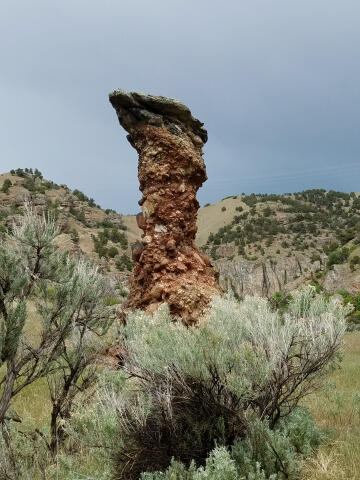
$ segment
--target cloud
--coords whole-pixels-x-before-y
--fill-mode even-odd
[[[136,154],[129,145],[107,98],[109,92],[118,87],[174,97],[186,103],[208,128],[209,138],[205,151],[209,180],[200,191],[199,198],[204,203],[244,191],[284,192],[312,187],[330,188],[349,191],[358,190],[360,141],[358,133],[360,65],[358,59],[360,5],[357,1],[307,0],[296,2],[287,0],[197,1],[132,0],[76,1],[64,0],[21,2],[2,0],[0,8],[2,22],[0,59],[2,68],[0,100],[1,170],[30,166],[40,168],[46,177],[82,190],[104,206],[126,212],[137,212],[138,193]]]

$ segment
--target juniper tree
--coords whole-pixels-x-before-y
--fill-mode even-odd
[[[4,193],[8,193],[9,191],[9,189],[12,185],[12,183],[10,179],[5,179],[5,180],[2,186],[1,191]]]
[[[0,423],[4,422],[11,400],[24,388],[40,378],[57,373],[53,378],[49,378],[53,408],[52,417],[52,435],[58,435],[57,427],[58,417],[69,415],[72,400],[79,390],[86,388],[93,374],[85,371],[99,350],[99,343],[96,339],[106,333],[111,323],[109,311],[104,305],[103,298],[107,289],[105,280],[93,265],[84,260],[71,259],[67,253],[60,253],[56,246],[55,240],[59,232],[54,220],[39,216],[28,206],[19,222],[0,244],[0,366],[5,364],[4,374],[0,379]],[[39,331],[36,337],[26,334],[25,330],[32,330],[31,320]],[[30,304],[36,306],[36,318],[30,318],[28,312]]]

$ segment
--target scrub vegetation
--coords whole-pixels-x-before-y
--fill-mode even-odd
[[[228,479],[277,480],[298,479],[305,459],[314,455],[319,446],[328,441],[328,434],[315,424],[309,411],[303,403],[309,395],[321,388],[328,374],[338,365],[347,315],[350,308],[337,299],[325,297],[310,286],[294,294],[285,309],[277,308],[265,299],[247,297],[241,303],[229,297],[214,299],[208,319],[192,329],[172,320],[166,308],[162,308],[150,318],[140,311],[128,316],[126,325],[117,330],[121,351],[118,368],[112,369],[99,361],[112,323],[111,306],[105,280],[91,264],[59,252],[54,242],[58,232],[54,221],[38,215],[28,206],[0,246],[1,327],[2,337],[1,351],[0,442],[0,476],[5,479],[51,478],[154,479],[167,478],[190,479],[221,478]],[[29,414],[27,405],[30,397],[40,393],[41,408]]]
[[[162,480],[320,480],[357,479],[360,475],[360,382],[358,373],[360,360],[359,295],[342,289],[335,295],[326,294],[318,278],[294,293],[277,292],[269,298],[246,297],[240,300],[230,295],[213,299],[209,316],[190,328],[172,320],[165,306],[150,316],[139,311],[127,316],[126,325],[116,323],[116,312],[126,293],[121,283],[112,289],[108,278],[82,251],[85,229],[88,233],[94,262],[105,261],[121,275],[132,269],[132,262],[128,255],[128,233],[121,218],[114,211],[102,212],[80,190],[73,194],[77,199],[69,211],[69,231],[62,227],[61,199],[47,194],[65,191],[62,186],[45,185],[41,172],[27,169],[14,173],[0,195],[9,202],[0,214],[3,224],[0,243],[0,480],[108,480],[123,479]],[[354,252],[358,236],[358,196],[318,191],[303,192],[285,201],[263,196],[245,196],[237,211],[240,216],[247,212],[266,241],[282,233],[283,224],[277,220],[280,204],[286,216],[306,215],[292,224],[303,224],[297,233],[300,239],[303,230],[317,228],[320,236],[335,226],[328,217],[331,209],[341,225],[324,245],[322,253],[327,256],[327,269],[351,260],[353,271],[357,271],[359,262]],[[43,212],[29,204],[19,207],[11,206],[11,197],[25,181],[35,197],[46,196]],[[207,246],[216,249],[235,232],[238,226],[249,232],[250,218],[243,218],[222,235],[213,238]],[[65,236],[73,248],[68,252],[59,241]],[[281,248],[287,249],[291,239],[285,237]],[[116,363],[109,351],[116,346]],[[279,202],[275,216],[271,202]],[[317,221],[319,211],[327,213]]]
[[[214,260],[223,257],[221,246],[232,246],[233,255],[239,255],[248,260],[255,260],[266,255],[293,254],[297,252],[306,252],[320,260],[323,254],[328,255],[328,267],[346,262],[350,258],[351,251],[346,246],[350,241],[353,248],[360,243],[360,199],[357,194],[315,189],[291,194],[278,195],[274,194],[254,194],[235,197],[236,201],[232,200],[232,204],[238,204],[235,208],[235,214],[231,220],[216,231],[210,232],[206,242],[203,246],[203,250],[209,253]],[[357,267],[360,259],[352,257],[351,264],[354,271]]]

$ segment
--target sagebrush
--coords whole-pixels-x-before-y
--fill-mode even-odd
[[[237,440],[247,438],[255,421],[266,421],[272,431],[280,422],[294,411],[303,397],[319,388],[324,377],[337,361],[345,326],[346,307],[334,299],[327,300],[308,287],[293,296],[286,313],[274,312],[266,299],[248,297],[240,303],[228,298],[214,298],[209,318],[191,329],[172,321],[166,308],[159,311],[150,319],[142,312],[129,316],[123,333],[125,349],[129,352],[124,357],[124,369],[132,379],[136,379],[137,391],[131,404],[119,397],[114,406],[118,412],[121,433],[124,443],[117,456],[119,478],[138,478],[143,471],[165,470],[173,458],[182,462],[188,468],[192,461],[203,466],[211,450],[217,445],[232,446]]]

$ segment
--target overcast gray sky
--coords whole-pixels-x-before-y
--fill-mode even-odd
[[[209,134],[205,155],[209,179],[198,193],[201,203],[214,202],[226,196],[243,192],[288,192],[317,187],[347,191],[360,191],[360,2],[356,0],[100,0],[0,0],[0,172],[19,167],[38,167],[45,177],[81,190],[103,206],[127,213],[138,212],[137,154],[128,143],[108,99],[108,93],[118,87],[177,98],[189,106],[193,114],[204,122]]]

